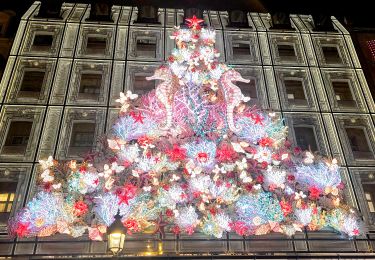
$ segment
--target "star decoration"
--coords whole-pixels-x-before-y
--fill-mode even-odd
[[[139,122],[143,124],[144,123],[143,119],[146,117],[142,116],[142,114],[140,111],[137,115],[135,112],[134,112],[130,113],[130,114],[134,120],[136,124],[136,122]]]
[[[187,18],[186,21],[187,21],[187,25],[191,28],[196,29],[200,29],[200,24],[204,22],[204,21],[205,20],[197,18],[195,15],[191,18]]]
[[[168,224],[163,218],[163,214],[160,214],[158,220],[155,221],[156,229],[154,232],[154,234],[159,233],[161,236],[161,238],[164,238],[165,234],[165,230],[164,230],[166,225]]]

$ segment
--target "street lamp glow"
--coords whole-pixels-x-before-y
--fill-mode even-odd
[[[107,234],[108,236],[108,251],[110,251],[115,255],[119,254],[123,249],[124,247],[125,238],[126,234],[126,229],[123,225],[121,221],[121,217],[118,212],[115,216],[115,220],[108,228]]]

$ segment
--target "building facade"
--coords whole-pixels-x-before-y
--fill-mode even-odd
[[[120,92],[130,91],[141,95],[155,87],[155,82],[144,80],[167,58],[174,47],[174,41],[169,38],[174,26],[183,25],[184,18],[194,14],[203,18],[206,25],[216,29],[216,47],[221,53],[220,60],[235,67],[250,83],[239,84],[245,95],[252,98],[250,102],[263,109],[271,109],[284,117],[289,130],[289,138],[294,144],[329,157],[337,158],[340,164],[348,202],[360,211],[369,228],[368,234],[355,240],[349,240],[331,232],[302,232],[291,238],[278,234],[255,237],[242,237],[228,233],[225,239],[213,239],[202,234],[189,236],[167,233],[163,239],[157,235],[144,234],[128,236],[123,255],[185,255],[233,255],[251,254],[255,257],[290,259],[305,257],[336,257],[341,252],[341,258],[370,257],[375,245],[375,170],[375,106],[349,33],[333,16],[330,21],[331,28],[317,26],[312,16],[259,13],[236,11],[216,11],[194,9],[168,9],[149,6],[136,7],[99,4],[63,3],[59,16],[46,18],[41,15],[41,3],[36,1],[22,17],[0,85],[0,255],[17,257],[74,255],[106,257],[106,242],[92,242],[86,237],[75,239],[61,235],[45,238],[23,239],[9,239],[6,234],[7,219],[33,196],[38,176],[38,161],[51,155],[58,160],[83,159],[101,150],[101,141],[117,118],[118,108],[115,101]]]

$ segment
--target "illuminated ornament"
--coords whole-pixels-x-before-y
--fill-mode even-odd
[[[249,83],[250,81],[243,78],[241,76],[237,71],[233,70],[229,70],[223,74],[220,80],[221,85],[225,98],[227,105],[227,119],[230,130],[236,133],[241,129],[234,126],[234,122],[233,113],[234,108],[238,106],[241,101],[247,100],[241,91],[239,87],[233,84],[232,82],[241,81],[239,82]]]
[[[29,232],[28,227],[29,229],[29,225],[28,223],[24,224],[25,223],[19,223],[17,228],[16,230],[16,234],[20,237],[25,237]]]
[[[126,184],[122,189],[119,195],[118,194],[119,200],[119,204],[125,203],[125,204],[129,205],[129,200],[133,199],[135,197],[137,190],[137,188],[132,184]]]
[[[176,161],[183,160],[186,158],[186,149],[180,147],[176,144],[174,144],[172,149],[170,149],[166,150],[166,153],[172,161]]]
[[[190,206],[186,207],[184,207],[180,209],[179,208],[179,212],[178,216],[174,217],[176,218],[176,223],[180,228],[181,229],[188,233],[193,233],[194,229],[198,223],[198,215],[195,210],[194,207]]]
[[[156,96],[165,107],[167,116],[167,121],[163,129],[169,129],[172,125],[172,105],[171,103],[173,99],[173,92],[172,94],[173,86],[173,76],[169,69],[166,67],[161,66],[163,67],[161,67],[155,71],[154,75],[149,77],[146,77],[147,80],[159,80],[163,81],[157,85],[155,92]]]
[[[197,18],[194,14],[192,18],[189,18],[185,19],[187,22],[188,27],[190,27],[190,28],[199,30],[200,28],[200,24],[204,22],[204,20],[202,19]]]
[[[88,209],[88,208],[87,204],[82,201],[77,201],[74,205],[74,214],[79,217],[80,216],[81,216],[87,213]]]

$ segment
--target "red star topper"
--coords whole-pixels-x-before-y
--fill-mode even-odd
[[[200,24],[204,22],[204,20],[202,19],[198,19],[195,15],[191,18],[187,18],[187,20],[186,18],[187,24],[190,28],[200,28]]]

